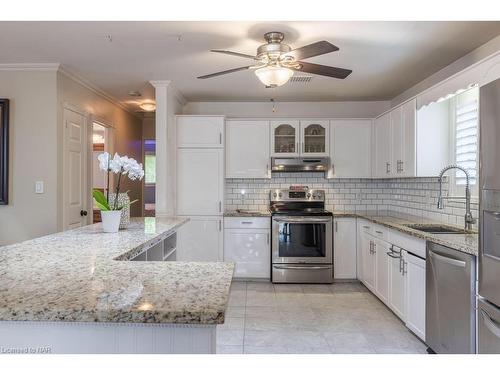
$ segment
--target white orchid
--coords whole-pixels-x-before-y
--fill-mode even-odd
[[[109,200],[109,173],[119,174],[116,190],[116,196],[117,198],[120,190],[121,177],[126,174],[130,180],[142,180],[144,174],[143,165],[139,163],[134,159],[127,156],[121,156],[116,152],[111,160],[108,151],[98,155],[99,167],[100,169],[107,172],[108,181],[107,186],[107,191],[106,202],[108,208],[111,209],[108,204]],[[115,204],[113,209],[117,209],[116,203],[117,199],[115,199]],[[104,201],[104,195],[99,199]]]

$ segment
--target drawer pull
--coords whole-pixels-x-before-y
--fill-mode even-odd
[[[242,221],[241,224],[253,224],[253,222],[251,221]]]
[[[384,233],[381,231],[374,231],[377,233],[382,235]]]

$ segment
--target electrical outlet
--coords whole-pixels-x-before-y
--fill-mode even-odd
[[[36,181],[35,184],[35,193],[38,194],[43,194],[44,192],[44,182],[42,181]]]

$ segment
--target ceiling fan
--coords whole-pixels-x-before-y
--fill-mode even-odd
[[[348,75],[352,73],[352,70],[304,62],[301,60],[325,54],[339,50],[338,47],[326,41],[320,41],[292,50],[289,45],[283,43],[284,33],[274,31],[263,34],[267,43],[258,47],[256,56],[235,52],[223,50],[210,50],[213,52],[236,56],[251,59],[255,61],[255,65],[250,65],[201,76],[196,78],[205,79],[244,70],[255,70],[255,73],[261,82],[268,87],[275,87],[284,85],[293,75],[295,70],[296,71],[336,78],[341,79],[345,79]]]

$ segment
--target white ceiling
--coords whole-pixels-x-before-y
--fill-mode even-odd
[[[131,90],[140,90],[146,98],[152,98],[153,92],[147,81],[165,79],[172,80],[188,101],[241,100],[267,100],[272,97],[282,101],[318,101],[385,100],[390,99],[423,79],[500,34],[500,22],[224,22],[0,22],[0,63],[61,63],[121,101],[134,100],[126,95]],[[235,57],[210,53],[208,49],[226,49],[254,55],[256,48],[263,43],[262,34],[274,30],[285,32],[285,42],[296,48],[320,40],[328,40],[341,50],[306,61],[352,69],[353,73],[345,81],[315,75],[309,84],[291,83],[276,89],[265,89],[251,71],[243,71],[206,80],[198,80],[197,76],[248,64],[251,60]]]

